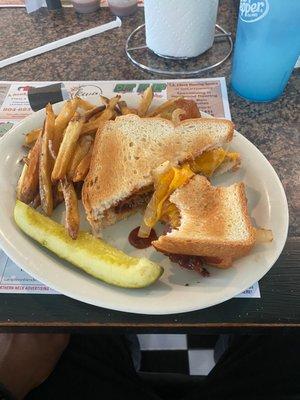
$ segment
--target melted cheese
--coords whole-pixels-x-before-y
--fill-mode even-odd
[[[145,224],[149,227],[153,227],[157,221],[161,219],[162,211],[164,203],[176,189],[180,187],[190,180],[190,179],[194,174],[187,163],[180,167],[172,167],[166,172],[157,177],[155,185],[155,191],[151,200],[148,206],[152,208],[149,213],[149,207],[146,211],[144,219]]]
[[[179,227],[180,223],[180,214],[179,210],[175,204],[170,202],[168,199],[164,204],[162,214],[160,219],[165,222],[171,225],[172,228],[176,228]]]
[[[238,153],[230,153],[221,148],[216,149],[205,152],[194,160],[179,167],[172,167],[167,171],[156,177],[154,194],[147,208],[144,218],[144,222],[146,226],[152,228],[160,220],[162,220],[170,223],[173,228],[180,226],[180,214],[175,204],[169,202],[169,196],[177,189],[182,186],[190,180],[192,176],[199,173],[204,175],[210,177],[221,164],[226,161],[236,161],[239,156]]]
[[[189,164],[191,168],[194,173],[198,174],[200,173],[208,177],[212,176],[212,175],[217,168],[220,167],[223,162],[228,161],[235,161],[239,157],[239,153],[233,153],[227,152],[222,148],[218,148],[205,152]]]

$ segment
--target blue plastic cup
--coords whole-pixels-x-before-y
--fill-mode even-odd
[[[300,0],[241,0],[240,3],[238,23],[233,62],[231,85],[234,90],[238,95],[251,101],[264,102],[275,100],[283,93],[300,53]]]

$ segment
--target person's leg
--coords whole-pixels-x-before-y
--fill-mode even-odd
[[[71,337],[70,343],[50,377],[40,386],[29,394],[25,400],[75,399],[101,399],[118,400],[122,399],[141,400],[159,400],[159,397],[154,394],[139,378],[134,368],[130,353],[128,344],[125,336],[117,335],[75,335]]]
[[[233,400],[269,400],[300,399],[300,337],[296,335],[276,335],[254,336],[236,336],[233,342],[203,383],[185,397],[186,400],[206,399],[213,400],[220,399],[224,400],[228,399]]]

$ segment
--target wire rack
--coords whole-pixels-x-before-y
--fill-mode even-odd
[[[231,37],[231,33],[226,31],[222,26],[216,24],[215,39],[212,48],[197,57],[191,58],[179,58],[163,56],[155,53],[147,47],[145,37],[145,23],[136,28],[129,36],[126,42],[125,48],[126,54],[130,61],[136,66],[148,72],[171,76],[185,76],[189,77],[199,75],[204,72],[215,68],[221,65],[229,58],[233,48],[233,42]]]

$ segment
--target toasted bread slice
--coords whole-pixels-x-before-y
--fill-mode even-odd
[[[233,172],[239,169],[241,164],[241,159],[239,154],[238,157],[234,160],[227,160],[222,163],[214,172],[213,175],[215,177],[224,174],[229,171]]]
[[[234,127],[231,121],[223,119],[205,118],[192,119],[183,121],[175,127],[172,122],[161,118],[141,118],[136,115],[119,116],[115,121],[108,121],[101,131],[97,131],[91,163],[90,170],[83,187],[83,201],[88,219],[96,232],[102,225],[105,218],[105,211],[115,206],[120,202],[145,187],[151,186],[153,182],[151,171],[167,160],[174,164],[193,159],[199,155],[205,150],[220,147],[232,139]]]
[[[255,231],[251,223],[247,208],[247,200],[243,183],[234,184],[228,187],[213,187],[205,177],[196,175],[184,186],[176,190],[170,197],[170,201],[175,204],[179,210],[181,219],[180,226],[152,243],[157,249],[165,253],[186,254],[218,258],[224,260],[220,264],[215,266],[224,267],[229,267],[234,259],[241,257],[248,253],[255,243]]]

